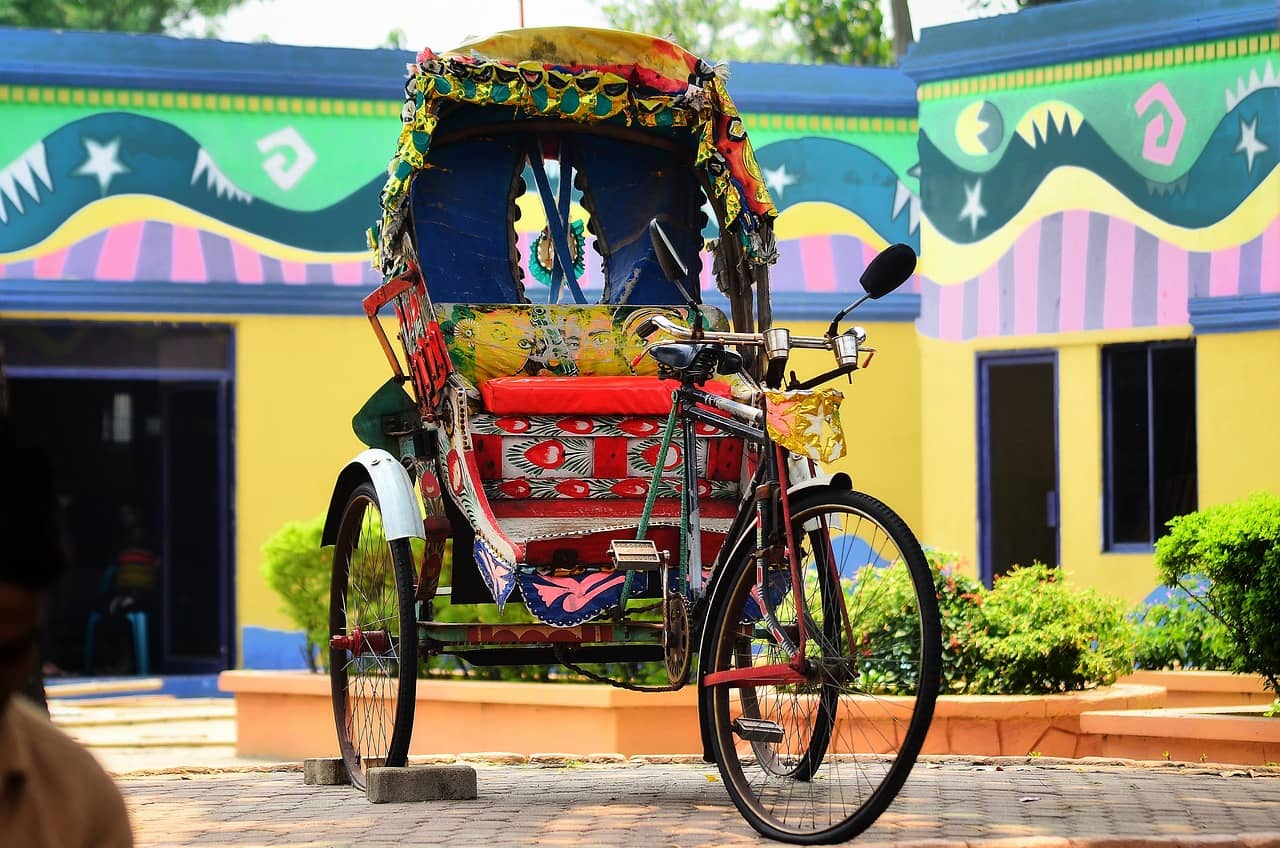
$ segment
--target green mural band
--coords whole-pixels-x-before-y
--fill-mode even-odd
[[[1252,35],[1086,60],[1056,65],[1027,68],[1002,73],[929,83],[919,87],[919,100],[924,101],[1035,87],[1060,83],[1113,77],[1136,72],[1178,67],[1261,54],[1280,50],[1280,33],[1262,33]]]
[[[387,117],[400,115],[401,103],[393,100],[377,101],[283,96],[115,89],[74,88],[0,84],[0,104],[13,104],[127,108],[236,113],[241,114],[282,114],[348,117]]]

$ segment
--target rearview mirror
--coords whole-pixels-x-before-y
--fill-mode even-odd
[[[860,277],[860,283],[871,299],[878,299],[898,288],[910,278],[914,272],[917,262],[917,255],[909,245],[898,243],[888,247],[871,261]]]

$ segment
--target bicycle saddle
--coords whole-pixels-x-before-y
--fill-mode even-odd
[[[712,373],[731,374],[739,372],[742,367],[742,358],[738,353],[716,344],[689,342],[674,342],[654,345],[647,352],[661,365],[679,374],[686,374],[699,378],[709,377]]]

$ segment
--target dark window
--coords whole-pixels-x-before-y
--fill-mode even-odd
[[[1166,523],[1172,518],[1197,509],[1197,461],[1195,383],[1195,351],[1193,342],[1112,345],[1103,349],[1105,530],[1107,549],[1146,549],[1167,532]]]

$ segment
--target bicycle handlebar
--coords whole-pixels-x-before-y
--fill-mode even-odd
[[[766,346],[766,334],[756,333],[721,332],[704,330],[698,340],[712,343],[728,345],[740,345],[762,347]],[[666,317],[658,315],[647,319],[655,328],[663,330],[680,339],[693,339],[693,331],[689,328],[677,323]],[[810,337],[790,335],[789,342],[791,347],[811,349],[833,349],[834,337]]]

